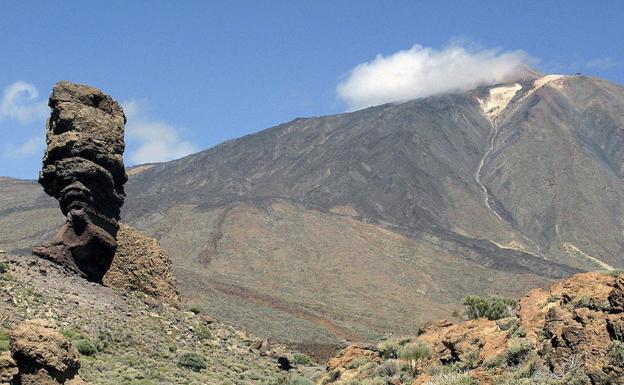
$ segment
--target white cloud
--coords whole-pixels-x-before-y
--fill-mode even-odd
[[[128,160],[130,165],[168,161],[185,156],[197,151],[197,147],[193,144],[180,138],[180,129],[173,126],[167,123],[153,120],[145,116],[143,102],[135,100],[129,100],[122,104],[127,118],[126,131],[126,138],[130,150],[127,155]]]
[[[590,60],[584,64],[589,68],[591,69],[602,70],[607,70],[615,67],[619,64],[616,61],[608,57],[604,57],[606,58],[599,58]]]
[[[19,158],[19,159],[33,156],[38,154],[42,156],[45,146],[45,135],[40,135],[38,136],[34,136],[19,145],[10,144],[4,145],[3,158]]]
[[[339,98],[346,102],[351,110],[392,102],[397,102],[444,93],[469,90],[480,86],[513,81],[525,75],[528,69],[527,63],[534,61],[524,51],[510,51],[504,52],[494,49],[475,49],[463,44],[454,43],[440,49],[415,45],[410,49],[397,52],[389,56],[377,55],[373,60],[358,65],[349,72],[348,77],[337,86],[336,90]]]
[[[19,123],[24,124],[36,121],[44,121],[49,112],[47,105],[45,100],[39,100],[39,93],[36,87],[32,84],[21,81],[17,81],[5,88],[0,104],[0,118],[16,119]]]

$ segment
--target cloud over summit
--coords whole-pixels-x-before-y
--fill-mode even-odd
[[[523,51],[501,51],[494,49],[476,49],[460,44],[451,44],[441,49],[415,45],[409,49],[400,51],[388,56],[378,55],[372,60],[358,65],[351,70],[346,79],[339,84],[336,89],[339,98],[345,102],[350,110],[354,110],[390,102],[397,102],[444,93],[469,90],[480,86],[513,81],[525,75],[528,70],[527,63],[533,60]]]

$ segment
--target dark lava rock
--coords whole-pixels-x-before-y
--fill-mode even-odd
[[[109,96],[94,87],[62,81],[55,85],[49,101],[52,112],[47,124],[47,147],[39,180],[46,193],[59,201],[61,211],[67,218],[66,223],[60,228],[51,241],[34,249],[34,254],[67,267],[92,281],[101,282],[103,276],[110,267],[117,245],[116,239],[120,209],[124,201],[124,185],[127,180],[123,162],[125,116],[120,105]]]

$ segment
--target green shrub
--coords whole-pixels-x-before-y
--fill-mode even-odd
[[[612,341],[608,347],[607,352],[607,356],[610,362],[613,366],[622,367],[624,366],[624,342],[618,341]]]
[[[82,333],[76,329],[64,329],[60,331],[60,335],[61,334],[69,340],[71,341],[76,340],[84,339],[84,337]]]
[[[614,269],[616,270],[613,270],[605,271],[604,274],[612,277],[616,277],[616,278],[623,274],[624,274],[624,270]]]
[[[507,331],[509,332],[509,336],[513,338],[521,338],[526,337],[526,332],[522,326],[520,320],[517,318],[510,318],[506,319],[503,319],[496,322],[500,330]]]
[[[353,379],[345,383],[344,385],[387,385],[387,381],[383,379],[379,378],[369,378],[365,379]]]
[[[97,352],[97,348],[90,340],[86,339],[79,339],[72,342],[80,354],[87,356],[92,356],[96,354]]]
[[[299,376],[296,376],[289,378],[286,383],[286,385],[314,385],[314,383],[310,380],[306,378]]]
[[[195,333],[199,338],[200,340],[209,339],[212,337],[212,333],[211,332],[207,327],[203,326],[199,326],[199,327],[195,329]]]
[[[293,362],[298,365],[311,365],[313,362],[311,358],[305,354],[301,353],[294,353],[293,356]]]
[[[424,384],[429,385],[479,385],[479,383],[476,379],[469,375],[464,373],[443,373],[436,376]]]
[[[465,307],[466,315],[471,319],[486,318],[490,320],[495,320],[515,316],[517,307],[517,301],[509,298],[499,297],[491,297],[469,296],[464,299],[463,304]]]
[[[356,369],[362,366],[367,364],[369,361],[366,357],[360,356],[351,360],[346,366],[347,369]]]
[[[561,300],[563,298],[559,295],[550,294],[547,300],[550,303],[557,302]]]
[[[196,315],[200,314],[202,311],[200,307],[193,305],[188,308],[188,312],[189,311]]]
[[[466,355],[461,365],[462,369],[467,370],[471,370],[477,368],[482,362],[482,361],[480,357],[480,350],[477,349],[472,351]]]
[[[113,338],[110,332],[102,330],[100,330],[96,338],[94,343],[97,349],[97,351],[101,352],[105,352],[108,347],[111,346],[113,342]]]
[[[400,359],[408,361],[412,360],[417,361],[426,358],[430,357],[430,350],[428,346],[423,343],[420,342],[416,343],[411,343],[404,346],[399,349],[398,354]]]
[[[6,351],[10,351],[9,334],[5,331],[4,331],[0,330],[0,352]]]
[[[398,354],[399,358],[408,362],[412,374],[415,375],[417,370],[417,364],[419,360],[425,359],[429,357],[431,353],[429,348],[426,344],[419,342],[415,343],[411,343],[404,346],[399,349]]]
[[[393,359],[398,358],[398,352],[401,346],[401,344],[399,340],[395,338],[392,338],[387,340],[380,342],[377,347],[378,347],[381,357],[387,359]]]
[[[195,353],[189,352],[181,355],[178,360],[178,366],[192,370],[198,372],[202,370],[207,368],[207,364],[205,359],[202,355]]]
[[[377,368],[378,374],[379,376],[384,377],[393,377],[399,370],[399,368],[395,361],[387,361],[381,365]]]
[[[503,354],[487,358],[483,363],[483,366],[487,369],[493,369],[502,366],[505,362],[506,358]]]
[[[528,342],[524,341],[517,341],[509,346],[505,354],[505,363],[509,366],[517,366],[525,361],[532,347]]]
[[[6,273],[9,269],[9,265],[7,263],[1,262],[0,263],[0,274],[2,274]]]
[[[342,373],[340,369],[337,368],[329,372],[322,382],[324,384],[328,384],[337,381],[340,377]]]

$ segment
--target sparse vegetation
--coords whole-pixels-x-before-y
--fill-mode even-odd
[[[398,358],[398,352],[402,346],[409,342],[409,339],[391,338],[381,342],[377,346],[379,350],[382,357],[387,359],[391,359]]]
[[[195,305],[188,307],[188,311],[196,315],[200,314],[202,311],[200,307]]]
[[[512,317],[516,315],[517,301],[510,298],[500,297],[491,297],[469,296],[463,299],[463,304],[465,307],[466,315],[471,319],[486,318],[490,320],[497,320],[503,318]]]
[[[561,300],[563,298],[559,295],[556,295],[552,294],[548,297],[547,301],[550,303],[557,302]]]
[[[509,336],[513,338],[519,338],[526,337],[526,331],[522,326],[519,318],[510,318],[506,319],[502,319],[497,322],[497,324],[500,330],[506,330],[509,332]]]
[[[10,347],[9,340],[9,336],[7,332],[5,331],[0,331],[0,352],[7,351],[9,351]]]
[[[379,366],[378,369],[378,375],[382,377],[391,377],[395,375],[399,371],[399,367],[398,366],[394,360],[390,361],[387,361]]]
[[[331,371],[327,373],[327,374],[323,381],[323,384],[328,384],[338,380],[340,377],[342,373],[340,369],[335,369]]]
[[[293,362],[298,365],[311,365],[313,362],[311,358],[307,355],[302,353],[294,353],[293,356]]]
[[[359,357],[357,357],[352,360],[346,366],[347,369],[356,369],[368,363],[369,362],[365,357],[361,356]]]
[[[479,382],[473,377],[467,374],[463,373],[444,373],[437,375],[429,381],[424,384],[426,385],[479,385]]]
[[[509,346],[505,353],[505,363],[509,366],[517,366],[525,361],[532,347],[526,340],[516,340]]]
[[[398,354],[399,358],[408,362],[411,373],[414,375],[417,373],[417,363],[421,360],[425,359],[429,357],[431,353],[429,348],[426,344],[419,342],[411,343],[404,346],[399,349]]]
[[[609,346],[607,352],[607,356],[611,364],[615,366],[620,366],[620,367],[624,366],[624,342],[620,341],[612,341]]]
[[[212,337],[212,334],[208,328],[204,326],[200,326],[195,330],[195,334],[197,335],[200,340],[209,339]]]
[[[285,385],[314,385],[314,383],[310,380],[306,378],[299,376],[295,376],[290,378],[286,381]]]
[[[181,355],[178,360],[178,366],[192,370],[196,372],[200,372],[202,370],[207,368],[206,359],[202,355],[192,352],[188,352]]]

